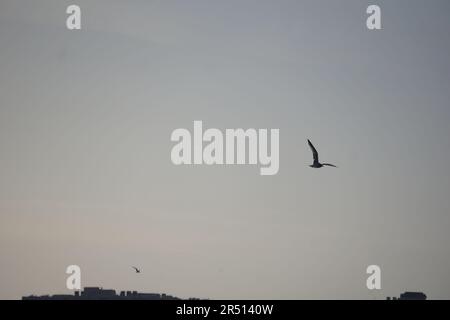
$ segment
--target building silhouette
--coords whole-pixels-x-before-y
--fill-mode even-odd
[[[115,290],[109,289],[104,289],[100,287],[86,287],[81,291],[77,291],[73,294],[63,294],[47,295],[37,296],[33,295],[27,296],[22,297],[22,300],[180,300],[182,299],[169,295],[165,294],[153,293],[140,293],[136,291],[121,291],[118,295]]]
[[[135,291],[121,291],[118,295],[114,289],[104,289],[101,287],[85,287],[83,290],[75,291],[74,294],[66,294],[44,295],[39,296],[33,295],[27,296],[23,296],[21,300],[183,300],[180,298],[163,293],[162,294],[156,293],[142,293]],[[398,297],[387,297],[386,300],[426,300],[427,296],[421,292],[404,292]],[[198,298],[190,298],[187,300],[202,300]]]
[[[400,293],[400,297],[387,297],[387,300],[426,300],[427,298],[427,297],[424,293],[420,292],[405,292],[401,294]]]

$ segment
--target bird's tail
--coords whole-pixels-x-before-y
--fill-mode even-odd
[[[338,168],[338,167],[332,164],[328,163],[324,163],[321,165],[325,166],[329,166],[333,167]]]

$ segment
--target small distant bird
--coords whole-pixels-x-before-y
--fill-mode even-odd
[[[308,138],[308,143],[312,151],[313,155],[313,164],[309,166],[313,168],[320,168],[324,166],[328,166],[335,167],[337,168],[338,167],[334,165],[329,163],[320,163],[319,160],[318,152],[317,151],[309,139]]]
[[[141,270],[136,267],[132,266],[132,267],[135,271],[137,273],[141,273]]]

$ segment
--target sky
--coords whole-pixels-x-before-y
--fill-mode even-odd
[[[450,299],[450,194],[450,59],[450,3],[446,0],[347,1],[287,0],[174,1],[0,0],[0,299],[18,299],[23,295],[66,293],[67,265],[80,265],[82,286],[165,293],[184,298],[193,297],[216,299],[382,299],[408,291],[423,291],[432,299]],[[204,128],[276,128],[280,130],[280,169],[276,176],[260,176],[258,165],[175,166],[170,159],[172,131],[180,127],[193,131],[193,120],[202,120]],[[382,31],[366,29],[366,7],[372,3],[381,7]],[[66,8],[73,3],[81,7],[82,30],[66,30]],[[366,289],[366,267],[375,264],[381,267],[381,290]],[[336,164],[339,168],[312,169],[308,138],[315,144],[323,161]],[[136,275],[130,266],[139,266],[143,272]]]

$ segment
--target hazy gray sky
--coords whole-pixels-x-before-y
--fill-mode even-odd
[[[82,285],[149,292],[165,292],[182,297],[304,299],[333,298],[380,299],[406,291],[422,290],[431,298],[450,298],[450,168],[450,37],[449,0],[295,1],[193,1],[34,1],[0,0],[0,298],[19,298],[23,295],[67,292],[65,268],[73,263],[82,267]],[[193,120],[202,120],[206,128],[280,128],[280,170],[277,176],[260,176],[258,166],[174,166],[170,159],[170,133],[178,127],[192,130]],[[82,31],[66,30],[66,7],[72,3],[82,6]],[[367,5],[381,5],[383,31],[368,31],[365,25]],[[311,154],[305,139],[312,139],[324,159],[337,164],[339,168],[310,169]],[[382,267],[382,291],[367,291],[365,270],[372,263]],[[144,273],[135,275],[130,265],[140,266]]]

